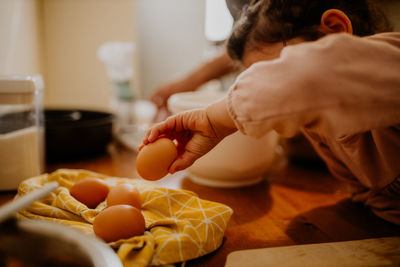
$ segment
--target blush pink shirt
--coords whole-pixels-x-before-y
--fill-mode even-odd
[[[280,58],[270,61],[258,62],[242,73],[231,88],[228,95],[228,110],[239,130],[249,136],[259,137],[273,129],[282,135],[290,137],[300,130],[309,140],[317,152],[326,163],[333,175],[351,183],[355,189],[353,199],[365,203],[377,215],[396,224],[400,224],[400,33],[383,33],[361,38],[347,34],[331,34],[317,41],[290,46],[282,50]]]

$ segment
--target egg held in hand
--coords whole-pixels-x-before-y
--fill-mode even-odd
[[[107,184],[103,180],[96,178],[86,178],[79,181],[74,184],[70,189],[70,194],[76,199],[90,208],[95,208],[99,204],[106,199],[107,195],[109,192],[109,188]]]
[[[127,183],[122,183],[124,184],[119,184],[113,187],[110,191],[107,197],[107,206],[112,206],[122,204],[130,205],[138,209],[141,209],[141,201],[140,194],[138,190],[134,185]]]
[[[116,241],[120,239],[126,239],[143,234],[145,230],[145,221],[143,216],[140,210],[130,205],[116,205],[107,208],[102,211],[94,218],[93,225],[93,229],[95,234],[106,242],[111,242]]]
[[[150,143],[145,146],[140,150],[136,160],[136,169],[139,175],[143,178],[149,180],[157,180],[163,177],[168,174],[169,167],[176,158],[178,154],[177,148],[173,141],[167,138],[159,138],[154,143]]]

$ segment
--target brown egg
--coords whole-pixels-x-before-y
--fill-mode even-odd
[[[168,170],[172,162],[176,159],[177,155],[177,150],[176,146],[173,141],[167,138],[160,138],[154,142],[147,145],[142,148],[139,153],[136,160],[136,169],[140,176],[146,179],[151,180],[157,180],[163,177],[168,174]]]
[[[105,200],[109,191],[109,187],[103,180],[96,178],[86,178],[79,181],[74,184],[70,189],[70,194],[76,199],[90,208],[94,208],[100,203]]]
[[[124,183],[115,186],[111,189],[107,197],[107,204],[108,206],[112,206],[122,204],[130,205],[138,209],[141,209],[141,201],[140,194],[138,190],[134,185],[128,183]]]
[[[145,228],[145,221],[143,216],[140,210],[130,205],[116,205],[107,208],[101,212],[94,218],[93,227],[95,234],[106,242],[111,242],[116,241],[120,239],[126,239],[135,236],[144,234]]]

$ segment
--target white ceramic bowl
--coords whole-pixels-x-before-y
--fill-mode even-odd
[[[268,171],[275,160],[276,150],[278,143],[278,137],[276,133],[272,131],[259,139],[246,136],[239,132],[237,132],[227,137],[213,149],[195,162],[192,166],[187,169],[189,178],[194,182],[204,185],[215,187],[223,187],[228,188],[252,185],[262,181],[264,176]],[[168,108],[174,114],[184,111],[196,108],[201,108],[222,98],[227,94],[225,92],[205,91],[199,91],[195,92],[188,92],[175,94],[170,97],[168,101]]]

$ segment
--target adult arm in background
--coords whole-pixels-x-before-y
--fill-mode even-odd
[[[204,63],[185,76],[179,79],[175,80],[163,85],[156,89],[155,93],[151,97],[151,101],[155,103],[159,109],[166,108],[168,99],[172,94],[181,92],[194,91],[202,85],[211,80],[219,78],[225,75],[233,72],[237,70],[237,67],[228,55],[225,49],[220,55]]]

